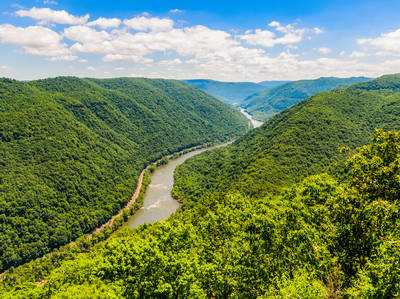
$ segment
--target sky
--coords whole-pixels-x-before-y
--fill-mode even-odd
[[[28,80],[65,75],[102,78],[117,77],[138,77],[184,79],[211,79],[223,81],[262,81],[311,79],[330,76],[341,77],[359,76],[376,77],[381,75],[400,72],[400,1],[389,0],[275,1],[243,1],[180,1],[64,0],[2,0],[0,4],[0,77],[8,77],[20,80]]]

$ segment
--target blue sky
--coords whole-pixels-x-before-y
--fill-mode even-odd
[[[63,75],[72,75],[84,77],[114,77],[125,76],[156,77],[182,79],[193,78],[209,78],[224,81],[248,81],[308,79],[324,76],[364,76],[375,77],[383,74],[400,72],[400,1],[234,1],[138,1],[32,0],[14,1],[2,0],[0,4],[0,75],[20,79],[33,79]]]

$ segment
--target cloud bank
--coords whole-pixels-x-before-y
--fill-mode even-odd
[[[0,24],[0,40],[4,44],[20,47],[23,53],[40,56],[51,61],[67,61],[88,62],[82,55],[99,56],[105,64],[120,63],[135,63],[145,76],[195,78],[204,77],[222,80],[241,80],[258,81],[270,79],[287,79],[310,78],[329,75],[342,77],[356,75],[375,76],[382,73],[389,72],[400,66],[400,60],[386,60],[378,65],[359,60],[369,56],[373,50],[379,55],[400,56],[400,30],[383,34],[376,38],[360,38],[355,42],[364,49],[352,51],[348,56],[344,50],[337,54],[337,58],[332,58],[335,53],[331,48],[325,47],[313,48],[318,57],[304,58],[298,53],[303,45],[325,32],[318,27],[310,28],[300,27],[296,24],[282,24],[278,21],[266,22],[265,28],[248,29],[238,32],[215,29],[203,25],[183,26],[181,22],[176,22],[169,17],[154,17],[146,13],[126,19],[100,17],[90,21],[90,15],[76,16],[65,11],[34,7],[28,10],[18,9],[14,16],[28,18],[37,22],[34,26],[18,27],[11,24]],[[129,71],[129,67],[111,65],[109,71]],[[183,11],[174,8],[169,12],[175,14]],[[94,72],[93,66],[86,69]]]

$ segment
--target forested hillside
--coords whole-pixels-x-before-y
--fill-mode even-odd
[[[268,88],[273,88],[278,86],[283,85],[291,81],[261,81],[263,82],[258,82],[258,84]]]
[[[231,146],[208,152],[192,159],[177,169],[176,176],[179,182],[174,190],[176,196],[189,202],[190,197],[197,201],[201,195],[215,190],[221,192],[233,189],[254,197],[262,197],[267,194],[279,192],[282,188],[299,182],[306,176],[329,170],[339,175],[344,171],[344,157],[337,151],[341,147],[346,146],[353,148],[366,144],[371,141],[373,130],[378,127],[387,130],[400,128],[400,102],[399,75],[385,76],[369,82],[356,84],[346,89],[340,89],[317,94],[282,112],[266,122],[263,126],[252,131],[240,138]]]
[[[361,77],[344,78],[327,77],[314,80],[304,80],[289,82],[283,85],[256,93],[248,97],[242,101],[241,107],[246,109],[248,113],[252,114],[257,119],[264,121],[287,108],[315,94],[337,88],[343,88],[351,84],[370,80],[369,78]]]
[[[39,298],[48,297],[110,297],[139,298],[150,297],[173,298],[182,297],[205,298],[342,298],[394,298],[400,296],[399,250],[400,238],[399,196],[400,184],[400,132],[385,130],[400,129],[400,75],[394,75],[313,96],[276,116],[261,127],[253,130],[226,148],[210,151],[190,159],[177,169],[175,194],[183,201],[183,211],[165,221],[135,229],[127,229],[93,248],[90,252],[77,255],[44,278],[44,282],[38,285],[34,279],[23,281],[18,271],[5,273],[0,288],[4,295]],[[22,270],[35,272],[36,267]]]
[[[195,79],[193,80],[186,80],[185,82],[196,86],[201,89],[218,98],[230,104],[239,104],[247,97],[258,92],[283,84],[283,82],[279,81],[266,81],[259,84],[250,82],[223,82],[211,80],[199,79]]]
[[[167,154],[203,143],[227,140],[244,132],[248,126],[246,119],[241,114],[215,98],[194,87],[178,81],[123,78],[106,80],[82,79],[71,77],[60,77],[51,79],[23,82],[7,79],[0,79],[0,271],[28,261],[71,241],[105,222],[125,205],[132,195],[140,171],[149,163]]]

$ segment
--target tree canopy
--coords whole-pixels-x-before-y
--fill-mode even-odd
[[[140,172],[145,166],[161,157],[183,149],[204,143],[227,140],[247,130],[247,121],[239,112],[196,88],[179,81],[123,78],[109,80],[81,79],[73,77],[59,77],[50,79],[26,82],[4,79],[0,81],[0,271],[26,262],[69,242],[103,224],[121,209],[129,200],[132,195]]]

